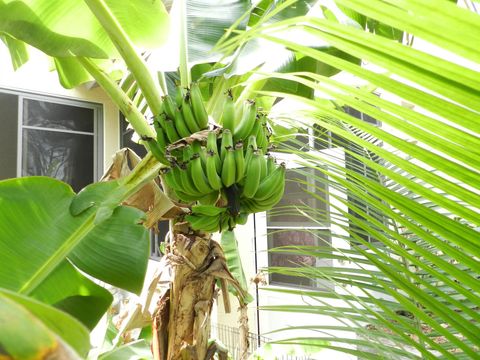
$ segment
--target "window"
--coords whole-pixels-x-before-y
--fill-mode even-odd
[[[322,171],[299,165],[300,156],[278,152],[275,157],[287,164],[285,192],[283,199],[271,210],[264,214],[257,214],[255,224],[260,227],[265,226],[266,230],[266,250],[284,246],[316,246],[331,248],[330,215],[328,204],[328,191],[327,177]],[[312,256],[307,256],[290,253],[282,253],[270,252],[264,257],[266,261],[259,261],[271,267],[298,267],[306,265],[318,267],[332,266],[331,259],[322,259]],[[322,289],[332,288],[330,282],[300,277],[274,273],[269,275],[269,284],[273,285]],[[294,139],[278,147],[280,152],[287,147],[306,152],[316,149],[317,145],[310,128],[309,132],[301,133]],[[256,232],[257,236],[263,237],[262,230]]]
[[[369,151],[350,142],[346,142],[345,147],[352,153],[346,152],[345,155],[345,164],[346,168],[374,181],[380,182],[381,180],[378,173],[372,168],[368,166],[352,154],[353,153],[358,154],[378,163],[382,160],[377,155]],[[353,205],[349,207],[348,212],[350,214],[358,219],[363,220],[364,218],[361,214],[357,213],[354,208],[356,208],[381,222],[386,221],[383,213],[355,195],[351,192],[347,192],[348,203]],[[375,242],[379,241],[367,233],[352,221],[350,221],[349,224],[350,232],[367,242]],[[349,115],[356,117],[366,122],[377,126],[381,126],[381,123],[375,119],[352,108],[347,107],[345,110]],[[379,141],[373,138],[372,138],[368,140],[374,143]]]
[[[283,199],[271,210],[267,212],[266,219],[268,249],[284,246],[321,246],[330,247],[331,243],[330,234],[329,213],[326,201],[328,194],[325,175],[320,172],[310,168],[287,169],[285,192]],[[327,259],[320,259],[316,257],[285,253],[277,253],[273,252],[268,254],[268,266],[297,267],[305,265],[318,267],[323,266],[331,266],[331,261]],[[302,277],[298,277],[274,273],[270,275],[269,283],[273,284],[305,287],[326,288],[329,284]],[[312,196],[309,192],[315,193],[320,199]],[[314,209],[314,213],[309,213],[309,209]]]
[[[69,183],[76,192],[96,180],[103,168],[102,106],[84,102],[0,90],[0,105],[2,109],[0,119],[4,126],[0,136],[0,147],[2,151],[2,156],[0,162],[0,179],[24,176],[40,175],[53,177]]]
[[[286,176],[285,194],[282,200],[270,211],[266,215],[263,221],[262,215],[256,216],[256,226],[265,227],[266,233],[266,248],[257,241],[257,250],[268,250],[276,247],[292,245],[321,246],[330,247],[332,242],[330,215],[328,202],[330,189],[327,176],[319,169],[303,168],[298,165],[299,156],[279,153],[280,157],[284,156],[287,163],[291,164]],[[316,126],[279,147],[280,151],[286,148],[293,148],[298,151],[315,151],[328,157],[330,153],[336,155],[336,150],[345,149],[340,157],[336,156],[347,169],[354,171],[375,180],[380,181],[376,172],[355,157],[350,153],[356,153],[369,157],[374,161],[381,161],[373,154],[368,152],[342,137],[334,134],[322,127]],[[301,256],[293,254],[269,252],[265,257],[258,253],[262,265],[289,267],[297,267],[305,264],[318,267],[331,266],[332,260],[316,258],[312,256]],[[328,288],[332,286],[329,282],[319,282],[308,278],[291,276],[280,274],[269,274],[269,283],[273,285],[315,288]],[[355,206],[370,215],[380,220],[384,217],[378,210],[373,208],[349,191],[344,195],[348,205],[348,213],[362,220],[362,215],[354,211]],[[349,220],[349,231],[367,241],[372,242],[377,241]],[[351,108],[344,108],[345,112],[374,125],[381,126],[378,121]],[[261,238],[262,230],[256,229],[257,239]],[[309,209],[314,209],[314,213],[308,213]],[[300,210],[293,209],[292,205]],[[315,197],[310,194],[315,193]]]
[[[337,147],[346,149],[345,156],[345,165],[346,169],[353,171],[372,180],[379,182],[381,181],[379,174],[352,154],[358,154],[380,164],[381,159],[375,154],[361,147],[342,137],[332,133],[324,128],[316,127],[315,132],[314,148],[317,150],[329,149]],[[347,197],[348,203],[352,205],[348,209],[349,214],[361,220],[365,219],[354,209],[356,208],[382,222],[384,222],[385,218],[382,212],[368,204],[364,200],[359,198],[350,191],[347,191]],[[351,107],[344,107],[344,111],[348,114],[376,126],[381,126],[381,122]],[[349,221],[350,232],[368,242],[378,241],[370,235],[366,233],[357,225],[353,221]],[[377,139],[370,137],[369,141],[380,144]],[[347,180],[352,180],[352,177],[347,176]]]

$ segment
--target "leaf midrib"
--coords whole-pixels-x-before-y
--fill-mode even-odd
[[[37,270],[23,285],[18,291],[21,294],[29,295],[44,281],[67,256],[80,242],[94,227],[94,223],[95,213],[91,213],[84,221],[67,239]]]

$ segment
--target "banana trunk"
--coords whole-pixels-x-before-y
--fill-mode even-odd
[[[183,235],[192,231],[183,223],[174,225],[174,236],[170,246],[169,255],[172,271],[172,278],[170,284],[170,290],[159,300],[153,321],[154,340],[153,341],[154,360],[206,360],[209,349],[208,341],[210,332],[210,318],[214,297],[215,283],[217,279],[225,281],[241,291],[241,287],[228,270],[222,250],[219,244],[204,233],[195,233],[200,236]]]

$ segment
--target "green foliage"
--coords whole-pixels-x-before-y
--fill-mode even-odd
[[[84,56],[96,58],[104,58],[116,54],[113,44],[108,37],[105,31],[91,14],[85,2],[78,0],[65,1],[61,0],[48,1],[39,0],[35,1],[1,1],[0,31],[36,47],[48,55],[56,57],[67,57]],[[145,1],[125,2],[105,1],[119,23],[132,41],[140,47],[157,47],[165,41],[167,33],[168,17],[162,3]],[[138,27],[133,18],[142,18],[142,28]]]
[[[275,306],[268,310],[312,313],[335,317],[342,325],[302,327],[328,334],[287,340],[283,342],[328,348],[367,358],[417,358],[476,359],[480,343],[480,307],[478,227],[480,73],[456,63],[400,44],[404,30],[475,63],[480,60],[476,43],[480,37],[479,16],[448,1],[336,0],[337,6],[320,8],[324,18],[311,13],[310,1],[259,1],[248,16],[249,1],[220,1],[213,12],[210,2],[191,0],[179,14],[183,30],[180,75],[184,87],[192,64],[222,60],[219,64],[196,68],[195,78],[203,82],[199,88],[212,96],[205,109],[219,122],[225,101],[220,94],[233,87],[238,106],[261,90],[263,98],[286,98],[304,106],[305,112],[285,114],[295,128],[321,129],[329,138],[317,134],[317,143],[334,143],[337,153],[327,158],[317,147],[301,154],[301,165],[324,172],[334,193],[329,197],[334,238],[344,240],[351,248],[294,247],[276,250],[341,261],[342,266],[319,268],[271,268],[272,272],[329,281],[343,292],[331,293],[308,290],[284,290],[314,300],[317,305]],[[32,297],[70,313],[91,328],[104,311],[112,297],[80,273],[75,267],[97,278],[132,291],[140,290],[146,263],[148,247],[146,231],[137,223],[142,214],[134,209],[116,206],[159,170],[150,168],[146,176],[132,183],[110,183],[90,186],[76,197],[68,186],[59,182],[40,178],[8,180],[0,183],[0,286]],[[185,137],[168,122],[156,121],[158,140],[144,118],[145,113],[161,114],[157,87],[166,89],[164,74],[159,74],[160,83],[151,77],[134,47],[157,46],[165,41],[167,14],[160,1],[87,1],[96,18],[82,1],[37,1],[0,1],[0,32],[11,53],[14,68],[28,60],[24,42],[54,57],[63,86],[72,87],[94,77],[118,105],[152,152],[164,129],[168,144]],[[19,357],[28,357],[56,345],[58,328],[53,328],[51,319],[58,319],[58,327],[71,319],[63,313],[50,314],[51,308],[3,291],[0,299],[2,316],[17,316],[14,327],[0,331],[2,347]],[[104,63],[90,59],[118,57],[118,50],[134,75],[120,87],[105,72]],[[73,324],[62,339],[83,356],[83,329]],[[370,88],[360,88],[328,78],[342,70],[368,82]],[[384,129],[363,122],[343,111],[344,105],[382,121]],[[418,107],[411,109],[372,94],[371,88],[380,88]],[[234,239],[228,237],[224,243],[228,259],[238,259]],[[228,187],[239,179],[216,169],[222,184]],[[28,329],[32,331],[20,348],[11,340]],[[382,67],[380,74],[360,65],[360,60]],[[104,358],[123,356],[133,349],[119,348]],[[276,140],[290,134],[280,125],[275,125]],[[191,184],[198,192],[206,184],[184,182],[182,176],[179,183],[186,188]],[[329,95],[330,103],[312,98],[315,92]],[[240,262],[230,268],[243,282]],[[323,218],[313,209],[300,210],[315,219]],[[192,133],[206,127],[204,121],[195,129],[186,128]],[[346,168],[339,163],[349,158],[352,165]],[[211,205],[219,197],[200,200]],[[102,17],[100,9],[114,15],[109,18]],[[78,344],[71,338],[77,328]],[[157,158],[166,165],[164,152]],[[339,300],[341,305],[332,306],[330,300]],[[183,102],[177,111],[188,111]],[[249,212],[267,209],[253,206]],[[270,108],[274,101],[262,101]],[[142,342],[133,345],[145,350]],[[203,167],[198,158],[197,172]],[[339,330],[352,336],[339,336]],[[234,55],[225,61],[224,54]]]
[[[311,290],[283,290],[310,300],[310,305],[268,306],[266,310],[328,315],[338,320],[338,325],[319,325],[289,329],[320,331],[327,336],[312,333],[312,339],[334,342],[324,347],[370,359],[383,358],[385,354],[392,358],[417,358],[476,359],[480,343],[480,321],[478,310],[480,305],[478,227],[479,154],[478,147],[479,73],[441,55],[430,54],[336,22],[306,16],[260,27],[240,33],[234,46],[262,37],[349,73],[370,83],[369,87],[361,88],[311,72],[265,75],[296,81],[329,97],[335,106],[279,92],[264,92],[263,95],[279,96],[302,105],[303,112],[282,114],[282,119],[289,118],[293,125],[317,129],[315,141],[323,146],[334,143],[329,155],[315,147],[301,153],[293,147],[286,151],[302,156],[299,165],[316,169],[326,175],[331,192],[330,201],[333,243],[341,246],[329,250],[313,247],[285,247],[274,251],[335,260],[337,267],[271,267],[270,272],[331,282],[339,291],[334,293]],[[337,2],[368,17],[367,25],[377,21],[411,33],[477,63],[478,53],[471,50],[477,36],[479,16],[446,1],[406,2],[341,0]],[[281,37],[284,29],[300,27],[304,30],[347,53],[384,69],[380,73]],[[284,210],[293,214],[300,211],[321,225],[324,214],[306,206]],[[347,106],[380,121],[384,125],[379,128],[358,119],[342,109]],[[372,88],[382,88],[381,94],[393,93],[416,106],[406,107],[370,92]],[[304,343],[308,338],[287,339],[286,343]],[[323,182],[325,177],[312,177],[311,181]],[[325,202],[323,197],[310,191],[311,195]]]
[[[87,354],[90,346],[89,341],[89,333],[85,327],[72,317],[54,308],[32,299],[6,290],[0,290],[0,321],[5,324],[0,331],[0,346],[6,354],[19,359],[30,359],[42,357],[46,354],[52,354],[65,358],[80,358],[79,355],[83,357]],[[71,350],[78,355],[73,355]]]
[[[150,348],[150,346],[144,339],[138,340],[119,347],[110,351],[106,353],[101,354],[98,359],[101,360],[122,360],[126,359],[133,360],[138,360],[153,359]]]
[[[212,53],[212,49],[221,37],[225,35],[225,30],[231,27],[233,23],[242,17],[248,10],[250,6],[250,1],[244,0],[220,0],[215,2],[215,8],[212,12],[212,3],[208,0],[186,0],[186,7],[187,46],[188,60],[189,64],[213,62],[217,61],[222,57],[221,53]],[[239,29],[245,29],[245,20],[239,24]]]
[[[221,237],[220,243],[225,254],[229,271],[231,272],[235,279],[239,282],[240,286],[244,291],[247,296],[245,298],[239,294],[235,288],[230,285],[228,290],[234,295],[238,297],[245,305],[253,301],[253,297],[248,292],[248,285],[243,268],[237,240],[234,231],[223,231]]]
[[[3,225],[0,232],[2,261],[5,265],[1,270],[2,287],[29,294],[41,284],[67,256],[82,270],[102,280],[137,293],[141,288],[146,265],[145,257],[148,252],[147,231],[137,223],[142,213],[132,208],[118,207],[111,218],[97,225],[93,224],[93,212],[86,212],[76,216],[71,216],[69,208],[75,195],[69,186],[56,180],[42,177],[19,178],[0,182],[2,221]],[[8,257],[12,253],[16,253],[18,257]],[[134,244],[130,239],[137,239]]]
[[[110,218],[99,224],[94,224],[95,213],[89,210],[77,216],[70,215],[70,206],[75,195],[69,186],[59,181],[42,177],[31,177],[7,180],[0,182],[1,215],[2,223],[0,227],[0,257],[3,265],[0,270],[0,286],[7,289],[31,296],[58,307],[78,316],[81,321],[91,327],[99,320],[111,301],[111,296],[108,292],[81,275],[67,260],[71,261],[76,267],[101,280],[137,293],[142,287],[148,253],[148,232],[138,222],[142,212],[132,208],[117,207]]]

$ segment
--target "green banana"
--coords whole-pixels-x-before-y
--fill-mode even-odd
[[[196,121],[200,129],[206,129],[208,126],[208,114],[205,108],[201,92],[198,83],[192,83],[190,90],[190,98],[191,104]]]
[[[256,136],[254,135],[252,135],[248,137],[248,139],[247,146],[252,148],[254,151],[258,150],[257,142],[256,140]]]
[[[235,219],[235,221],[237,224],[244,225],[247,223],[248,219],[248,213],[244,212],[240,212],[240,213]]]
[[[168,188],[173,189],[178,188],[178,186],[175,181],[175,178],[173,174],[173,170],[170,168],[164,168],[159,172],[161,172],[161,176],[164,182],[164,183]]]
[[[155,129],[159,128],[163,129],[163,133],[166,130],[165,121],[167,117],[166,113],[162,113],[154,117],[154,127]]]
[[[192,142],[192,148],[194,153],[199,154],[202,161],[202,166],[205,172],[206,168],[206,164],[205,166],[207,156],[206,151],[204,147],[202,147],[202,143],[199,141],[196,140]]]
[[[277,192],[285,186],[285,166],[282,162],[282,164],[278,166],[266,177],[262,180],[254,196],[254,201],[261,202],[266,200],[272,197]]]
[[[154,126],[156,133],[156,140],[163,152],[165,152],[165,149],[167,145],[167,140],[164,131],[161,127],[159,123],[156,121],[154,122]]]
[[[272,156],[268,156],[267,161],[267,175],[271,174],[277,167],[276,165],[276,161],[274,157]]]
[[[180,190],[176,189],[175,191],[174,189],[175,194],[180,201],[187,203],[195,202],[197,199],[197,197],[185,193]]]
[[[205,195],[210,193],[214,190],[210,186],[202,166],[202,162],[199,154],[197,153],[193,155],[192,159],[189,164],[189,172],[194,184],[196,188],[200,193]]]
[[[152,138],[148,139],[150,140],[146,140],[148,149],[158,161],[164,164],[168,164],[168,161],[165,156],[164,150],[156,140]]]
[[[211,153],[214,154],[215,162],[217,173],[221,173],[221,161],[218,150],[217,143],[217,136],[215,132],[211,130],[208,134],[207,139],[207,143],[206,147],[207,149],[207,153]]]
[[[258,151],[262,154],[261,159],[262,159],[261,164],[260,176],[261,182],[267,175],[267,160],[265,156],[264,157],[263,152],[260,148]]]
[[[220,217],[220,221],[219,228],[220,226],[220,231],[226,231],[230,230],[230,226],[229,221],[231,217],[226,213]]]
[[[186,192],[182,182],[182,173],[183,171],[178,164],[174,164],[176,165],[172,165],[171,171],[172,173],[172,177],[173,181],[172,181],[175,185],[170,187],[173,189],[176,190],[181,190],[182,192]]]
[[[196,153],[200,153],[200,152],[202,149],[202,145],[200,141],[196,140],[194,140],[191,144],[192,149],[194,154]]]
[[[175,116],[174,121],[176,129],[178,133],[181,138],[189,137],[191,134],[186,124],[181,111],[177,108],[175,112]]]
[[[244,106],[242,117],[240,123],[236,127],[234,133],[234,140],[243,140],[249,136],[255,123],[256,117],[256,105],[255,101],[251,100],[247,100]]]
[[[265,152],[268,147],[269,143],[269,141],[266,131],[267,133],[267,129],[265,125],[261,124],[257,130],[256,135],[258,147],[262,148]]]
[[[167,118],[165,121],[165,127],[166,127],[165,131],[168,139],[170,143],[172,143],[180,139],[180,137],[176,130],[175,125],[172,119]]]
[[[242,210],[246,211],[244,212],[253,213],[262,212],[263,210],[258,207],[251,199],[243,199],[242,202]]]
[[[260,211],[267,211],[271,209],[282,199],[284,192],[284,186],[278,188],[276,192],[273,192],[270,197],[267,198],[262,200],[250,199],[253,203],[254,207]]]
[[[158,135],[158,132],[163,132],[164,130],[160,122],[160,115],[153,117],[153,125],[156,132]]]
[[[189,144],[188,144],[184,146],[182,150],[182,160],[184,164],[186,164],[190,161],[193,156],[194,152],[192,146]]]
[[[198,198],[203,196],[204,194],[197,189],[191,175],[191,162],[186,163],[188,164],[182,164],[181,169],[180,176],[182,188],[180,189],[187,194],[194,196],[198,199]]]
[[[251,136],[255,136],[256,138],[257,146],[259,146],[258,143],[258,133],[262,126],[261,123],[261,121],[257,118],[256,120],[255,118],[254,124],[251,131],[250,132],[247,136],[246,138],[248,139]]]
[[[230,90],[228,90],[226,94],[226,98],[224,103],[222,116],[221,121],[221,123],[224,129],[228,129],[233,132],[235,128],[235,104]]]
[[[250,136],[248,139],[247,148],[245,156],[245,164],[248,164],[253,154],[253,152],[258,150],[255,136]]]
[[[212,206],[216,204],[218,200],[219,195],[219,191],[214,191],[198,199],[198,202],[202,205]]]
[[[243,188],[242,196],[246,198],[252,198],[255,194],[258,188],[260,182],[260,178],[261,164],[263,155],[258,151],[254,151],[248,163],[247,162],[246,173]]]
[[[210,151],[210,152],[207,153],[206,166],[206,170],[207,178],[211,187],[215,190],[220,190],[223,186],[221,177],[218,174],[215,158],[216,157],[214,153]]]
[[[191,106],[190,106],[188,98],[189,98],[188,93],[183,99],[182,106],[181,110],[186,124],[191,133],[194,133],[200,131],[200,128],[196,122]]]
[[[228,209],[209,205],[196,205],[192,207],[192,214],[197,214],[207,216],[218,216],[226,211]]]
[[[222,162],[224,161],[227,150],[233,147],[233,143],[232,132],[228,129],[224,129],[222,133],[221,147],[220,150],[220,157]]]
[[[165,113],[170,119],[174,119],[175,115],[176,104],[175,103],[169,95],[167,95],[162,97],[163,103],[163,108]]]
[[[192,229],[197,230],[202,230],[208,232],[215,232],[219,230],[219,223],[220,219],[219,216],[199,216],[191,214],[186,216],[185,218],[191,225]]]
[[[184,93],[183,89],[181,86],[177,86],[176,88],[175,95],[175,102],[177,107],[181,107],[182,105],[183,98],[185,94]]]
[[[225,151],[227,152],[223,161],[222,168],[221,176],[222,182],[226,188],[231,186],[235,183],[236,177],[236,169],[234,151],[232,147],[230,147]]]
[[[243,144],[242,142],[238,142],[235,146],[234,157],[235,157],[236,173],[236,178],[235,182],[239,183],[244,177],[245,175],[245,161],[243,151]]]

